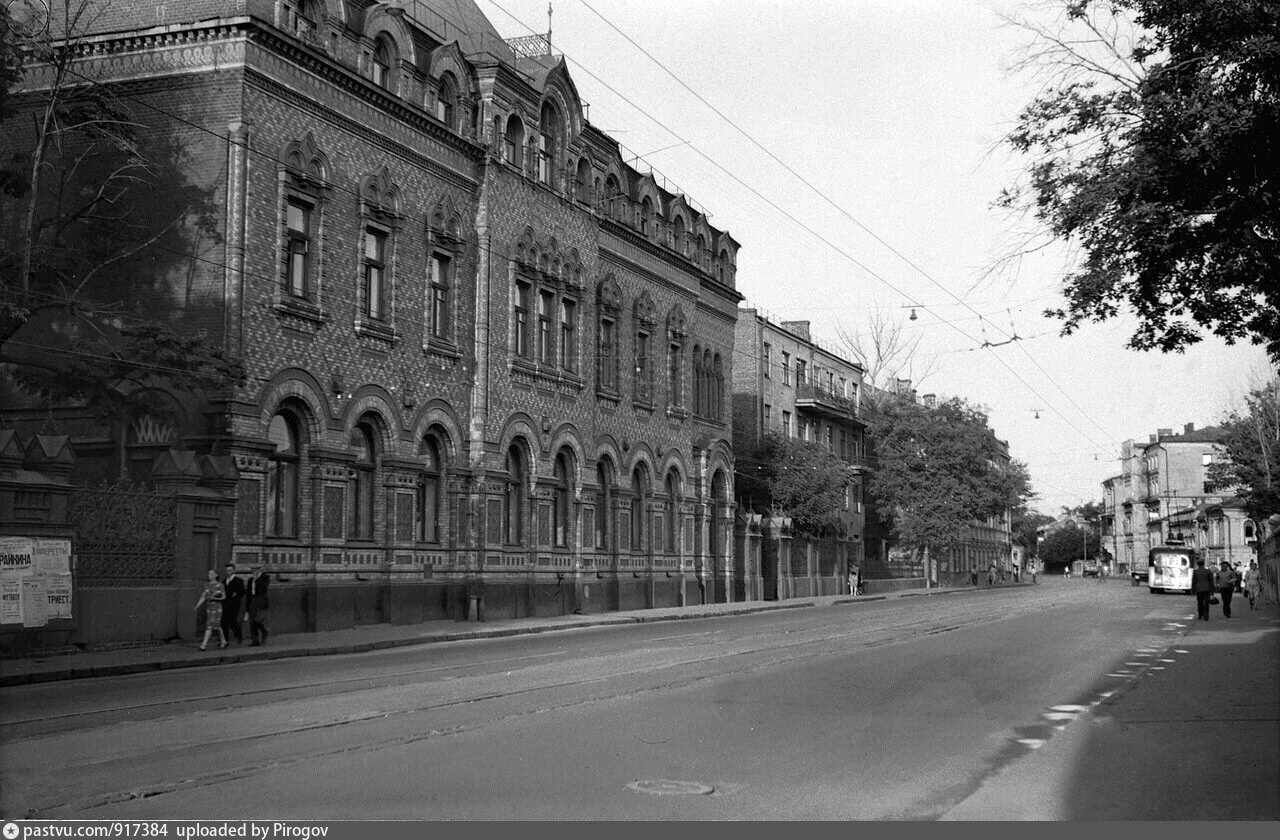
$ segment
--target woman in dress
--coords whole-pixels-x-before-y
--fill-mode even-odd
[[[225,588],[214,569],[209,569],[207,577],[207,581],[195,608],[198,611],[202,604],[206,606],[206,621],[204,637],[199,649],[205,651],[215,628],[220,640],[219,649],[227,648],[227,642],[221,626],[222,603],[225,598]]]

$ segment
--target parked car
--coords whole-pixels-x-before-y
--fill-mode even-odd
[[[1087,561],[1084,565],[1082,575],[1084,577],[1096,577],[1100,576],[1101,570],[1101,564],[1094,561]]]

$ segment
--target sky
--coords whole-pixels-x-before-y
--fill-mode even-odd
[[[1101,497],[1101,481],[1118,473],[1122,441],[1145,441],[1159,429],[1212,426],[1273,372],[1262,348],[1207,339],[1180,355],[1126,349],[1132,325],[1126,317],[1060,336],[1061,323],[1042,314],[1057,302],[1071,252],[1055,248],[992,272],[1015,246],[1017,222],[993,206],[1002,189],[1016,182],[1026,163],[1001,142],[1041,82],[1012,68],[1031,38],[1000,15],[1045,20],[1044,6],[1010,0],[553,0],[552,49],[564,56],[592,124],[619,140],[632,167],[652,170],[667,189],[685,194],[740,243],[736,280],[744,301],[777,321],[808,320],[815,340],[844,356],[839,334],[864,332],[874,312],[902,326],[904,336],[919,337],[914,385],[919,393],[961,398],[988,409],[990,425],[1031,472],[1035,509],[1051,514]],[[504,38],[548,31],[548,0],[476,0]]]

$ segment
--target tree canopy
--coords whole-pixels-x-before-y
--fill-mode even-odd
[[[0,361],[5,365],[0,392],[6,404],[78,402],[106,415],[115,414],[136,395],[158,389],[174,395],[226,388],[243,377],[241,365],[188,326],[191,315],[204,305],[193,292],[193,280],[201,270],[200,250],[218,242],[214,189],[190,182],[184,147],[172,130],[144,122],[134,101],[82,75],[73,64],[77,43],[75,25],[89,13],[89,0],[66,0],[66,39],[54,39],[46,32],[6,35],[0,49],[0,80],[6,85],[0,103],[0,126],[12,156],[0,163]]]
[[[1046,534],[1039,547],[1039,557],[1047,571],[1062,568],[1077,560],[1098,557],[1100,553],[1100,536],[1096,529],[1079,527],[1076,523],[1071,522]]]
[[[1211,490],[1236,491],[1244,498],[1247,512],[1258,523],[1273,514],[1280,513],[1280,377],[1276,377],[1266,384],[1251,391],[1245,400],[1245,408],[1230,411],[1220,424],[1224,435],[1220,442],[1225,458],[1213,460],[1207,470],[1207,482]]]
[[[1031,213],[1044,234],[1080,248],[1077,264],[1065,277],[1065,304],[1047,313],[1062,320],[1065,335],[1087,322],[1108,320],[1126,311],[1137,317],[1129,347],[1180,352],[1210,332],[1231,343],[1243,340],[1265,345],[1272,358],[1280,362],[1280,94],[1280,3],[1260,0],[1063,0],[1064,26],[1058,32],[1029,25],[1038,39],[1024,66],[1053,76],[1050,85],[1024,109],[1006,142],[1028,157],[1027,182],[1006,189],[999,204]]]
[[[748,510],[791,518],[796,529],[819,534],[836,526],[840,520],[840,512],[846,509],[847,489],[855,479],[849,464],[818,444],[770,432],[762,436],[758,442],[738,444],[735,454],[735,492],[740,503]]]
[[[1023,503],[1030,495],[1030,480],[1025,465],[1008,457],[1007,451],[994,436],[984,411],[956,397],[931,408],[908,398],[883,399],[868,414],[870,435],[876,462],[868,487],[870,498],[901,544],[906,548],[951,547],[960,541],[962,529],[976,521],[1001,516]]]

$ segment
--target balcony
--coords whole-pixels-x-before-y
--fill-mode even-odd
[[[853,421],[861,426],[858,416],[858,406],[855,401],[835,394],[825,389],[810,383],[797,384],[795,404],[798,410],[807,410],[817,414],[845,421]]]

